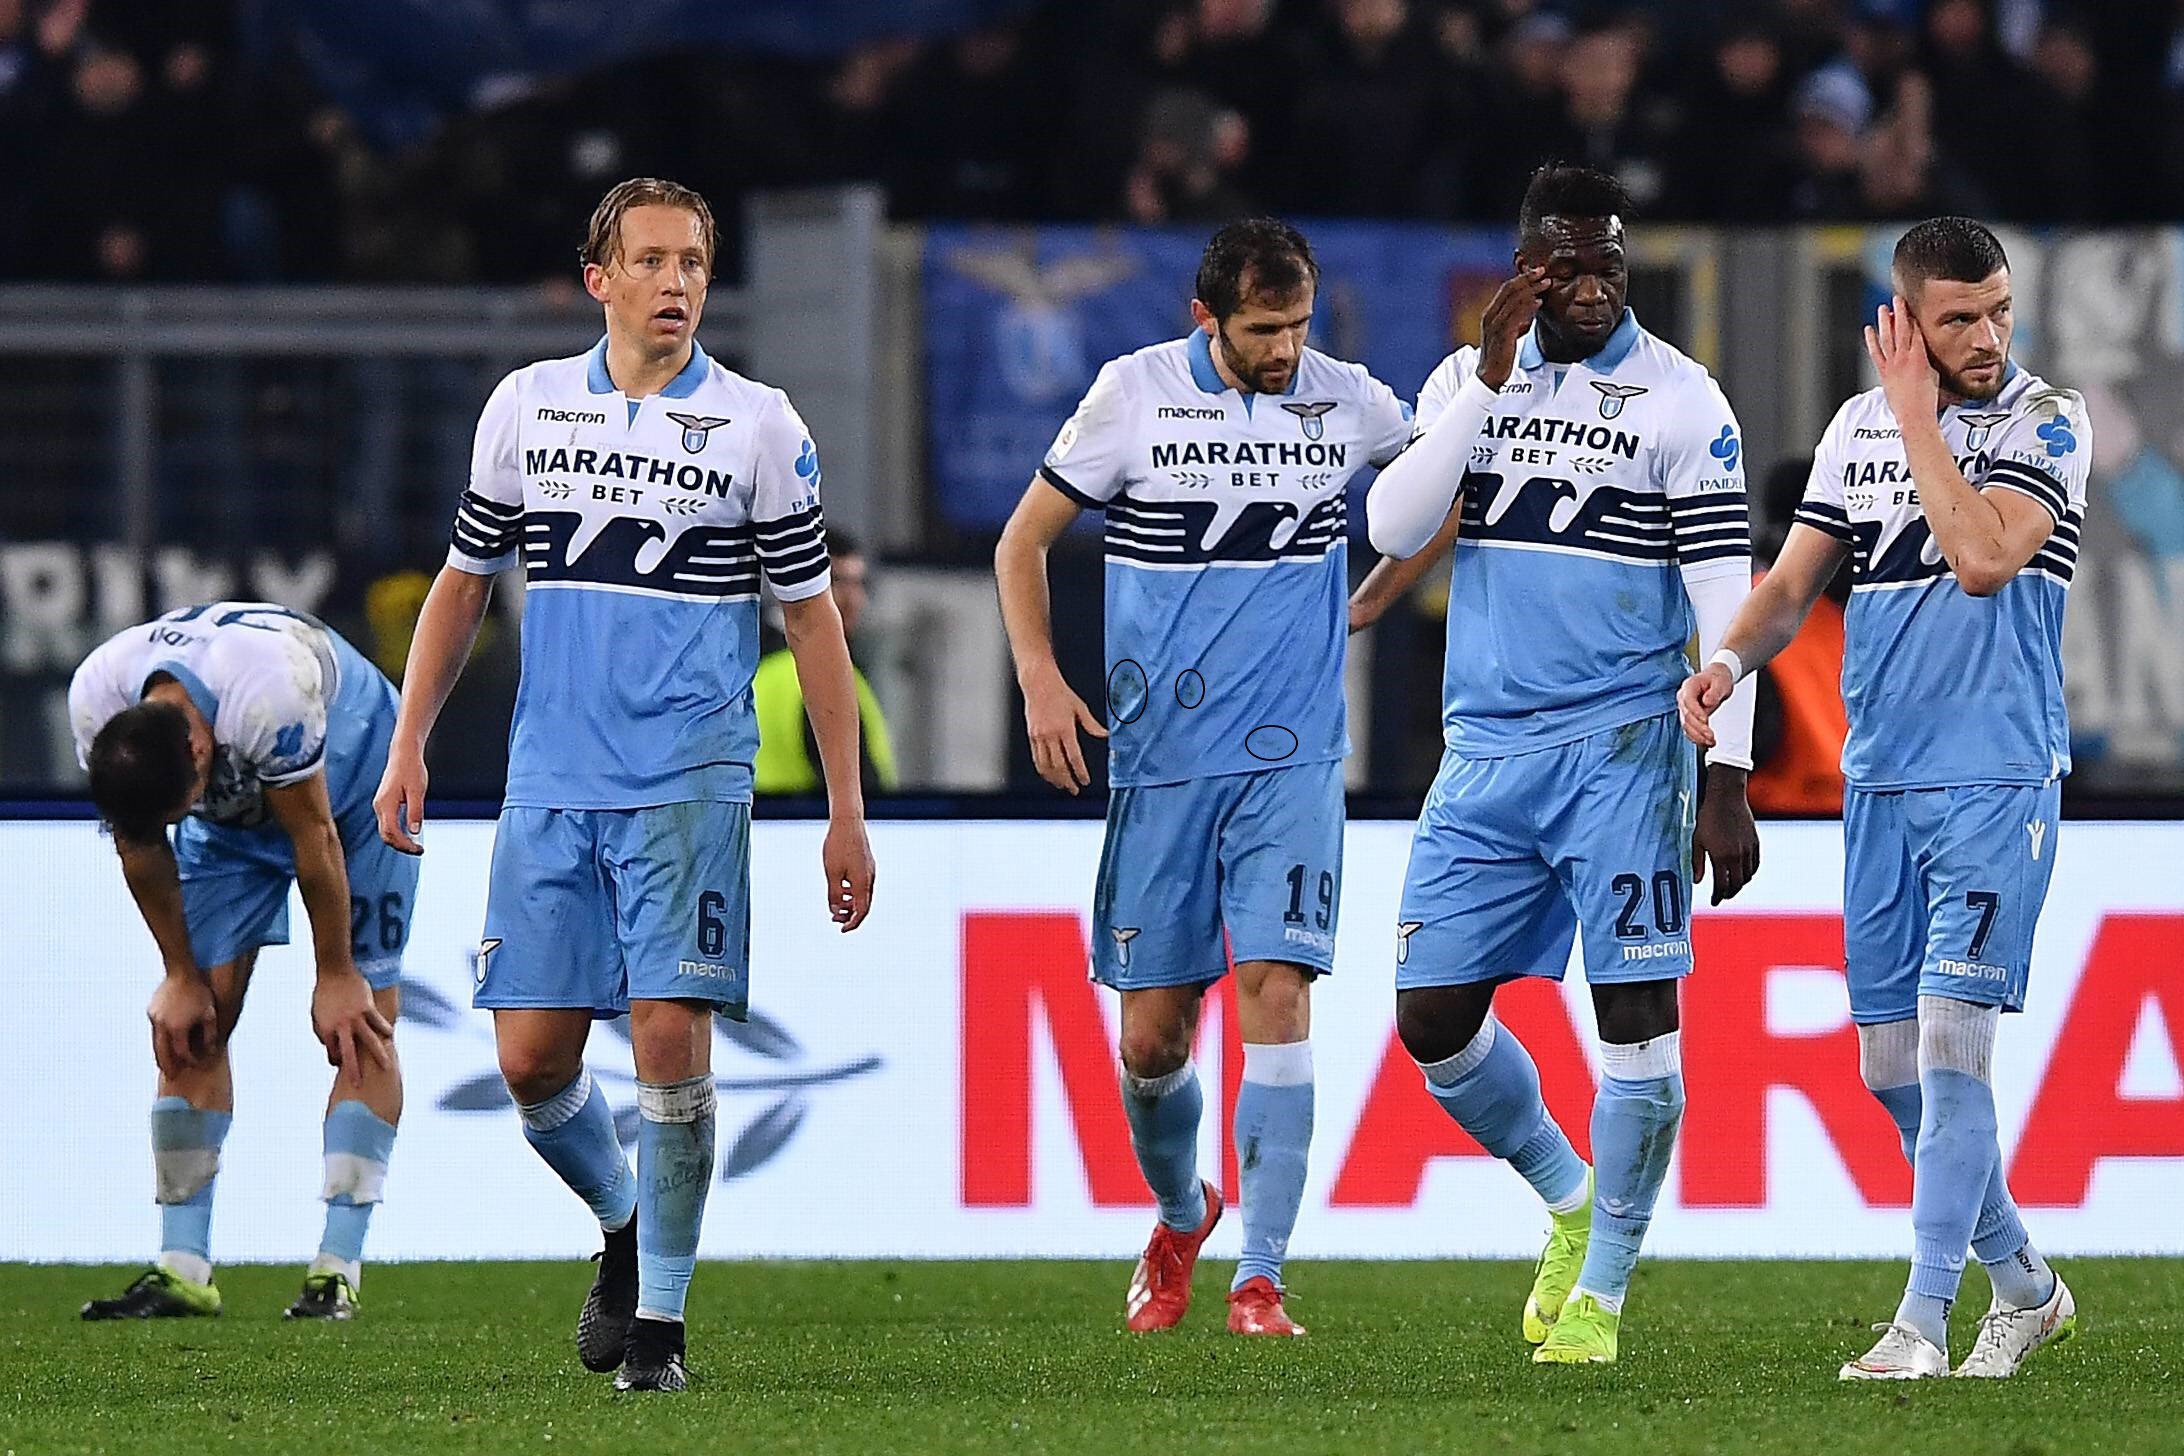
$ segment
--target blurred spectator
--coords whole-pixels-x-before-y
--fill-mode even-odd
[[[1033,58],[1020,27],[1003,25],[976,31],[930,51],[902,80],[901,133],[892,143],[911,159],[900,194],[903,209],[919,216],[1029,220],[1041,215],[1050,132],[1026,123],[1047,104],[1049,67]]]
[[[1754,732],[1754,768],[1748,788],[1752,806],[1762,813],[1825,816],[1840,814],[1845,783],[1839,762],[1847,734],[1847,718],[1840,691],[1850,573],[1847,562],[1827,587],[1791,643],[1758,674]],[[1793,458],[1778,463],[1759,486],[1754,512],[1755,584],[1763,578],[1778,554],[1809,476],[1812,460]]]
[[[1791,189],[1791,210],[1796,217],[1807,219],[1858,217],[1862,204],[1859,172],[1865,134],[1871,119],[1872,102],[1862,76],[1848,65],[1834,65],[1810,75],[1798,88],[1793,105],[1799,174]]]
[[[1693,88],[1688,124],[1693,136],[1710,138],[1711,146],[1692,145],[1681,150],[1683,170],[1675,183],[1678,215],[1734,223],[1777,222],[1787,215],[1794,147],[1786,111],[1788,84],[1782,44],[1770,27],[1749,19],[1726,30],[1713,48],[1709,63]]]
[[[1640,36],[1626,23],[1597,22],[1579,32],[1563,54],[1560,79],[1564,95],[1559,127],[1549,129],[1539,160],[1553,158],[1582,163],[1616,175],[1639,212],[1657,212],[1666,196],[1675,140],[1671,123],[1659,113],[1658,99],[1637,95],[1642,55]]]
[[[2041,30],[2032,53],[2032,65],[2044,95],[2037,133],[2043,176],[2039,211],[2045,220],[2097,223],[2115,215],[2115,202],[2133,185],[2130,179],[2139,170],[2126,151],[2102,144],[2104,135],[2119,135],[2130,119],[2112,104],[2117,93],[2102,84],[2100,61],[2089,34],[2072,20],[2052,21]]]
[[[1911,72],[1898,79],[1894,103],[1866,139],[1860,160],[1860,215],[1876,219],[1910,219],[1942,213],[1987,213],[1989,202],[1960,170],[1939,154],[1933,138],[1933,91],[1923,74]]]
[[[1147,109],[1136,160],[1124,183],[1124,202],[1129,219],[1141,223],[1217,222],[1243,216],[1256,209],[1233,181],[1251,153],[1251,135],[1244,117],[1197,92],[1177,89],[1159,93]]]
[[[1439,75],[1442,64],[1437,47],[1414,25],[1409,0],[1336,0],[1337,32],[1333,53],[1312,72],[1297,106],[1296,137],[1282,202],[1291,208],[1336,214],[1407,216],[1441,212],[1455,200],[1421,185],[1421,173],[1438,140],[1433,131],[1440,118]]]
[[[1508,31],[1499,48],[1499,61],[1490,79],[1485,114],[1472,141],[1474,190],[1463,216],[1507,219],[1515,216],[1533,168],[1544,158],[1538,138],[1542,128],[1552,123],[1562,108],[1561,80],[1572,33],[1567,22],[1555,14],[1530,15]]]
[[[755,670],[752,687],[760,744],[753,766],[754,790],[761,795],[809,795],[824,791],[818,750],[810,729],[802,686],[787,641],[770,622],[765,630],[765,652]],[[887,718],[862,669],[852,664],[860,718],[860,768],[863,787],[869,792],[889,792],[900,784]],[[870,594],[869,562],[860,546],[845,530],[829,526],[826,540],[832,560],[831,594],[853,648]]]
[[[2038,151],[2047,144],[2041,100],[2027,72],[1997,41],[1985,0],[1934,0],[1926,15],[1924,67],[1932,85],[1932,127],[1935,141],[2006,217],[2020,218],[2044,215]]]

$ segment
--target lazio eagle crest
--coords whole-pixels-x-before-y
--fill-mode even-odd
[[[1592,380],[1591,385],[1602,397],[1599,404],[1599,414],[1605,420],[1613,420],[1619,417],[1627,400],[1648,392],[1646,387],[1621,385],[1601,380]]]
[[[710,431],[731,422],[728,417],[713,417],[671,412],[667,412],[667,418],[683,427],[681,442],[684,449],[691,454],[700,453],[705,447]]]
[[[1337,407],[1337,401],[1298,402],[1285,400],[1282,407],[1299,418],[1303,434],[1308,440],[1317,441],[1323,439],[1324,429],[1323,417]]]

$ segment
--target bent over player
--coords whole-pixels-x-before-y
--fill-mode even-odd
[[[1958,1376],[2007,1377],[2039,1346],[2073,1333],[2074,1297],[2031,1243],[2004,1180],[1990,1065],[2000,1011],[2022,1009],[2034,933],[2058,850],[2061,779],[2070,765],[2061,658],[2063,616],[2078,549],[2092,441],[2082,398],[2019,369],[2008,356],[2013,327],[2010,271],[2001,244],[1982,224],[1950,216],[1921,223],[1902,236],[1893,255],[1894,298],[1864,337],[1882,383],[1845,403],[1820,440],[1804,501],[1777,563],[1739,614],[1714,659],[1683,686],[1679,705],[1694,741],[1712,742],[1711,715],[1733,686],[1782,651],[1846,557],[1854,569],[1841,684],[1851,730],[1844,748],[1845,960],[1863,1080],[1895,1122],[1914,1168],[1913,1255],[1908,1288],[1878,1343],[1839,1372],[1844,1380],[1948,1376],[1947,1321],[1969,1248],[1988,1270],[1994,1298]]]
[[[1534,174],[1521,210],[1517,270],[1487,308],[1482,345],[1444,360],[1420,393],[1418,437],[1367,495],[1371,541],[1387,556],[1359,597],[1382,601],[1454,540],[1445,673],[1444,757],[1415,832],[1400,906],[1396,966],[1398,1032],[1442,1108],[1489,1151],[1509,1161],[1549,1205],[1555,1224],[1524,1311],[1523,1332],[1541,1363],[1613,1362],[1628,1283],[1664,1177],[1683,1111],[1678,982],[1693,969],[1687,911],[1697,862],[1712,858],[1715,902],[1739,892],[1757,866],[1757,838],[1743,789],[1750,762],[1751,693],[1738,694],[1699,805],[1693,753],[1675,727],[1675,698],[1693,631],[1710,654],[1749,588],[1749,539],[1739,431],[1726,399],[1703,368],[1642,328],[1625,305],[1624,197],[1615,179],[1587,169],[1551,165]],[[1532,1057],[1490,1013],[1496,987],[1519,976],[1562,977],[1579,926],[1604,1064],[1590,1125],[1598,1187],[1546,1110]]]
[[[391,1036],[418,867],[379,841],[370,801],[394,723],[396,694],[386,678],[337,634],[308,616],[266,603],[222,601],[179,610],[115,635],[79,666],[68,693],[72,727],[94,801],[113,836],[127,882],[166,968],[148,1011],[160,1081],[150,1124],[163,1243],[156,1263],[118,1297],[85,1304],[86,1320],[220,1314],[223,1300],[212,1280],[210,1231],[216,1175],[235,1106],[228,1048],[261,947],[288,943],[289,889],[299,888],[311,926],[316,974],[311,1025],[338,1071],[324,1121],[324,1236],[288,1317],[349,1319],[357,1312],[365,1231],[382,1191],[403,1097]]]
[[[758,738],[752,698],[762,579],[778,597],[825,772],[831,815],[822,850],[830,914],[847,931],[866,918],[873,879],[858,772],[858,711],[848,652],[829,586],[815,445],[784,394],[726,370],[695,344],[716,246],[713,218],[700,195],[669,182],[638,178],[612,188],[595,211],[583,255],[585,288],[603,305],[607,334],[589,354],[527,366],[504,378],[485,406],[448,556],[419,617],[378,812],[388,841],[416,854],[426,785],[423,747],[474,639],[496,574],[520,564],[526,576],[521,669],[474,1001],[493,1010],[499,1062],[531,1145],[598,1216],[607,1244],[576,1335],[586,1368],[619,1371],[617,1389],[678,1391],[686,1387],[684,1313],[714,1161],[713,1012],[743,1018],[748,990],[750,793]],[[633,1181],[605,1097],[582,1062],[591,1020],[629,1012],[641,1117]]]
[[[1242,1182],[1244,1245],[1229,1298],[1229,1329],[1240,1334],[1303,1335],[1283,1308],[1282,1263],[1302,1198],[1314,1107],[1308,987],[1333,966],[1344,818],[1342,760],[1348,751],[1343,691],[1348,479],[1398,452],[1409,435],[1409,409],[1362,368],[1306,348],[1319,271],[1305,238],[1288,225],[1262,218],[1225,226],[1206,247],[1197,277],[1191,334],[1108,362],[1059,434],[1005,530],[995,557],[1001,604],[1024,695],[1031,748],[1041,776],[1072,794],[1089,782],[1077,730],[1111,739],[1110,802],[1094,906],[1092,975],[1120,992],[1123,1100],[1140,1166],[1159,1204],[1159,1221],[1127,1291],[1126,1322],[1133,1331],[1168,1329],[1185,1315],[1196,1254],[1223,1212],[1220,1194],[1195,1168],[1202,1095],[1191,1055],[1203,994],[1234,959],[1244,1063],[1233,1128]],[[1052,650],[1045,554],[1085,508],[1105,512],[1106,712],[1097,715],[1063,680]]]

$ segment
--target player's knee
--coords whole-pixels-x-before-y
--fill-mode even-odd
[[[1166,1076],[1180,1069],[1189,1058],[1191,1048],[1189,1030],[1182,1026],[1140,1023],[1125,1028],[1119,1047],[1120,1058],[1125,1070],[1134,1078],[1148,1080]]]
[[[1673,979],[1606,985],[1593,988],[1599,1039],[1608,1044],[1631,1045],[1665,1036],[1680,1029],[1679,982]]]
[[[503,1044],[499,1049],[499,1067],[511,1096],[520,1105],[532,1105],[547,1101],[568,1087],[581,1072],[581,1051],[571,1052],[563,1048],[537,1045]]]
[[[1445,1061],[1463,1051],[1479,1035],[1491,1006],[1491,988],[1448,987],[1401,990],[1397,994],[1396,1022],[1398,1035],[1407,1053],[1422,1066]]]

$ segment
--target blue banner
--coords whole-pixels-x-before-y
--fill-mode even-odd
[[[1207,234],[1197,230],[943,225],[928,229],[923,262],[930,475],[942,516],[959,531],[990,532],[1002,526],[1060,427],[1105,360],[1188,332],[1193,281]],[[1476,327],[1476,315],[1511,268],[1513,232],[1497,229],[1455,231],[1426,225],[1330,223],[1304,225],[1323,269],[1311,343],[1335,357],[1362,362],[1406,399],[1413,399],[1431,370]]]

